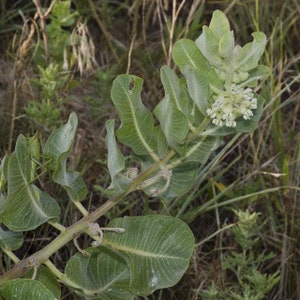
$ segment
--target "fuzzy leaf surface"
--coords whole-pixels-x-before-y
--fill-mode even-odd
[[[210,64],[217,67],[222,65],[222,60],[220,56],[219,55],[219,41],[215,34],[214,33],[209,27],[205,26],[203,26],[203,31],[202,33],[196,41],[196,43],[204,57],[208,60]]]
[[[198,46],[202,53],[213,66],[222,67],[224,64],[223,58],[228,59],[233,56],[234,44],[234,36],[232,31],[230,31],[230,24],[225,14],[221,10],[216,10],[213,14],[209,27],[203,25],[203,32],[196,41],[197,46]]]
[[[111,179],[111,183],[107,190],[115,192],[122,192],[130,182],[129,180],[126,181],[125,175],[120,174],[125,168],[125,159],[122,154],[117,144],[115,136],[115,120],[108,120],[106,123],[106,129],[107,133],[106,140],[105,139],[108,152],[107,161],[108,168],[110,175]]]
[[[151,113],[144,105],[141,100],[141,93],[143,84],[143,80],[136,76],[123,74],[118,76],[113,82],[111,94],[112,100],[121,119],[121,125],[117,131],[117,137],[122,143],[128,145],[138,155],[146,155],[154,152],[155,146],[155,141],[153,133],[154,129],[154,120]]]
[[[191,110],[191,106],[188,98],[182,88],[182,86],[179,79],[174,71],[169,67],[165,65],[161,67],[160,71],[161,81],[163,85],[166,97],[168,94],[170,98],[170,99],[178,110],[184,113],[184,114],[187,118],[190,117]],[[184,124],[186,128],[188,125],[188,120],[186,120]]]
[[[203,165],[205,164],[214,150],[219,146],[220,140],[218,137],[214,136],[204,136],[193,141],[189,146],[185,154],[185,161],[192,161],[197,162]]]
[[[3,230],[0,226],[0,247],[3,248],[12,250],[16,250],[21,247],[21,246],[23,243],[23,238],[22,234],[18,232],[14,232],[6,230]]]
[[[210,94],[209,84],[207,78],[203,76],[193,68],[186,66],[184,70],[184,72],[187,82],[187,86],[189,94],[191,98],[203,115],[206,115],[207,105],[208,107],[208,101]]]
[[[87,193],[87,188],[79,172],[70,170],[67,170],[67,159],[71,152],[74,143],[75,137],[78,121],[77,117],[75,113],[71,113],[68,122],[62,126],[52,133],[45,144],[43,153],[50,161],[49,167],[54,170],[52,177],[53,181],[57,183],[63,187],[67,192],[70,198],[74,201],[80,201],[84,199]]]
[[[42,191],[31,182],[31,178],[32,162],[27,139],[24,136],[20,135],[17,140],[15,150],[11,156],[8,163],[7,194],[1,206],[0,220],[9,228],[14,231],[28,231],[36,228],[49,220],[57,220],[60,213],[60,209],[56,201],[48,194]]]
[[[214,70],[211,68],[199,49],[196,44],[197,42],[199,40],[196,40],[196,43],[194,41],[187,39],[181,39],[175,43],[173,48],[172,57],[175,63],[180,69],[181,73],[184,74],[187,66],[192,69],[196,70],[200,77],[204,77],[212,84],[218,87],[222,85],[222,82]]]
[[[165,194],[163,194],[164,199],[165,198],[173,198],[182,196],[182,195],[188,191],[190,187],[194,184],[196,178],[199,170],[199,168],[196,163],[184,162],[186,163],[182,163],[178,166],[173,169],[172,174],[171,182],[169,187]]]
[[[207,70],[208,72],[208,66],[206,61],[204,57],[197,46],[196,45],[194,41],[187,39],[179,39],[174,45],[172,53],[172,57],[175,63],[180,69],[181,73],[183,73],[184,69],[184,67],[188,65],[189,66],[198,70]]]
[[[0,170],[0,194],[4,188],[5,185],[7,181],[8,164],[9,158],[8,156],[4,156],[2,160],[1,159]]]
[[[109,299],[120,300],[129,300],[134,299],[133,295],[128,291],[129,283],[129,272],[126,261],[123,258],[107,248],[101,246],[96,248],[91,248],[87,249],[89,256],[84,256],[80,253],[75,254],[68,262],[64,273],[71,282],[72,287],[76,289],[79,293],[83,295],[88,299],[111,300]]]
[[[162,198],[166,199],[170,199],[182,196],[191,186],[194,182],[197,176],[199,170],[199,166],[193,162],[180,162],[180,164],[172,168],[172,174],[171,178],[170,183],[166,191],[160,194]],[[154,195],[151,193],[151,189],[153,188],[161,190],[165,186],[166,182],[162,177],[161,179],[149,186],[143,189],[144,192],[151,197]],[[179,158],[179,155],[174,157],[174,161]]]
[[[169,146],[174,149],[179,153],[183,153],[184,149],[184,141],[189,131],[189,129],[186,116],[179,110],[177,108],[174,103],[170,100],[170,96],[168,94],[156,107],[154,111],[155,116],[157,117],[160,123],[161,128],[164,133]]]
[[[37,281],[38,281],[44,285],[56,298],[56,299],[60,299],[61,295],[61,292],[60,285],[57,280],[56,276],[45,266],[41,265],[38,269],[35,279]],[[32,268],[30,271],[26,273],[24,277],[30,279],[32,278],[34,270]]]
[[[54,294],[50,292],[50,290],[45,287],[41,282],[35,280],[27,279],[16,279],[5,282],[1,285],[0,290],[0,295],[6,300],[35,300],[57,300]]]
[[[215,36],[218,40],[221,40],[223,36],[228,34],[230,31],[230,25],[228,20],[226,16],[223,12],[219,10],[215,10],[213,13],[213,14],[209,27]]]
[[[258,65],[257,67],[249,72],[249,77],[246,81],[241,84],[241,86],[256,87],[258,81],[267,79],[270,75],[271,72],[269,67],[264,65]]]
[[[174,285],[180,280],[187,268],[194,248],[194,237],[188,226],[180,220],[174,217],[158,215],[151,215],[142,217],[127,217],[115,219],[109,223],[108,227],[119,227],[125,229],[125,232],[121,234],[111,233],[107,233],[103,244],[113,250],[118,252],[127,262],[130,272],[130,288],[134,294],[147,296],[157,289],[169,287]]]
[[[234,45],[235,47],[234,40],[234,36],[232,31],[230,31],[222,36],[219,42],[218,51],[220,56],[225,59],[229,59],[233,57],[234,53]]]
[[[236,56],[234,61],[235,61],[234,67],[235,69],[239,69],[242,71],[248,71],[252,70],[258,66],[258,62],[263,53],[264,52],[267,40],[265,34],[261,32],[254,32],[253,34],[252,32],[253,40],[253,41],[247,44],[241,48]]]

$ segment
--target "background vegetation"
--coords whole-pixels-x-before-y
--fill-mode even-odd
[[[258,213],[255,235],[256,240],[252,247],[254,255],[274,253],[270,258],[256,262],[256,268],[263,273],[270,274],[279,273],[279,280],[265,299],[300,299],[300,248],[299,241],[300,219],[299,187],[300,173],[300,115],[299,111],[300,5],[299,1],[247,0],[234,1],[134,0],[117,1],[101,0],[72,0],[71,8],[64,11],[52,12],[44,23],[48,26],[48,48],[44,42],[41,19],[35,17],[38,7],[50,7],[50,1],[11,1],[1,0],[0,33],[0,88],[0,157],[12,151],[18,134],[32,135],[36,133],[45,138],[74,111],[78,114],[80,122],[76,146],[72,158],[73,166],[81,171],[91,191],[84,204],[91,209],[104,202],[106,198],[101,187],[107,187],[109,183],[106,161],[105,135],[104,122],[116,115],[110,99],[111,82],[117,74],[130,73],[145,78],[143,97],[146,105],[152,108],[162,97],[159,69],[163,63],[173,67],[170,54],[175,41],[183,37],[194,39],[199,36],[202,26],[209,23],[213,10],[219,9],[225,12],[242,45],[249,41],[251,32],[259,30],[264,32],[269,39],[262,63],[270,66],[271,78],[259,87],[267,102],[259,128],[251,134],[239,135],[224,139],[223,143],[197,181],[187,194],[171,203],[165,203],[154,198],[148,199],[143,193],[135,193],[111,211],[102,222],[107,223],[110,219],[121,215],[168,214],[179,217],[189,224],[196,236],[197,244],[191,264],[183,279],[174,288],[158,292],[149,299],[214,299],[213,290],[236,289],[242,285],[239,274],[224,264],[225,258],[242,249],[234,232],[229,228],[239,220],[232,210],[246,210]],[[18,252],[19,257],[35,252],[48,242],[43,237],[52,238],[46,225],[33,232],[29,233],[23,246]],[[46,175],[40,178],[39,183],[45,190],[59,198],[65,217],[64,223],[70,224],[79,218],[75,209],[70,205],[62,191],[57,191],[49,184]],[[53,260],[58,267],[75,251],[70,247],[57,253]],[[72,42],[74,28],[76,33],[86,37],[87,52],[80,52],[81,46]],[[3,257],[0,262],[0,270],[9,269],[10,262]],[[63,299],[77,299],[66,289]],[[88,28],[79,27],[86,22]],[[84,58],[80,65],[80,54]],[[68,61],[68,68],[64,65]]]

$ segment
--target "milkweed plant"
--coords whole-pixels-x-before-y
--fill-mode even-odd
[[[60,283],[85,299],[133,299],[137,296],[148,296],[156,290],[173,286],[179,281],[187,269],[195,246],[194,236],[187,224],[175,217],[163,215],[127,216],[114,219],[104,228],[100,227],[97,221],[132,192],[141,190],[149,196],[167,200],[182,196],[194,183],[201,169],[219,145],[225,135],[252,131],[257,127],[262,112],[264,99],[255,92],[259,82],[266,79],[270,73],[268,67],[258,64],[266,45],[266,36],[261,32],[252,33],[252,41],[243,46],[236,45],[233,32],[225,13],[216,10],[208,27],[204,25],[201,35],[195,40],[181,39],[174,44],[172,58],[181,75],[168,66],[161,66],[160,74],[165,96],[152,111],[148,110],[141,100],[143,79],[137,76],[124,74],[116,77],[112,86],[111,97],[120,119],[120,126],[116,129],[115,120],[107,120],[106,125],[107,166],[111,180],[109,185],[103,192],[108,200],[93,211],[88,211],[81,202],[87,197],[88,190],[80,173],[68,168],[68,158],[72,151],[78,122],[76,114],[71,112],[68,122],[53,132],[43,144],[38,135],[29,138],[21,135],[17,139],[14,152],[2,159],[0,170],[0,222],[0,245],[8,263],[0,278],[0,299],[59,299],[61,295]],[[65,190],[70,200],[83,216],[80,220],[72,224],[61,224],[60,207],[56,199],[35,183],[41,173],[48,172],[52,182]],[[46,223],[56,229],[58,234],[50,243],[35,253],[24,258],[17,257],[16,252],[22,245],[24,232],[32,231]],[[70,257],[62,271],[51,261],[51,256],[73,240],[78,253]],[[91,237],[91,247],[82,250],[78,237],[83,235]],[[126,145],[131,151],[129,160],[120,150],[119,144]]]

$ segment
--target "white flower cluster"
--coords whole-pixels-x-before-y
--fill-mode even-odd
[[[221,92],[217,95],[213,97],[215,101],[214,102],[211,107],[206,110],[207,115],[212,119],[212,123],[218,126],[223,126],[224,124],[228,127],[236,127],[236,123],[235,119],[241,115],[246,120],[250,119],[253,115],[251,110],[257,108],[257,100],[254,96],[253,90],[250,88],[246,88],[244,89],[236,84],[232,84],[229,89]]]

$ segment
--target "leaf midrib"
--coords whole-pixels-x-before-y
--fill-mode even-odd
[[[37,203],[33,194],[33,188],[29,183],[25,174],[24,170],[22,169],[19,157],[16,154],[16,160],[19,171],[18,173],[20,174],[22,182],[20,186],[25,192],[28,196],[29,201],[27,202],[32,203],[32,204],[39,216],[43,218],[48,218],[48,217],[45,213],[40,207]],[[14,194],[16,190],[14,187],[12,190],[12,194]]]
[[[167,259],[186,260],[186,258],[175,256],[170,255],[162,254],[146,251],[142,249],[140,249],[129,247],[125,245],[115,243],[107,241],[105,242],[103,242],[104,247],[105,245],[109,246],[109,247],[119,251],[122,252],[139,256],[143,257],[158,258]]]
[[[133,104],[131,100],[131,98],[127,90],[122,84],[121,87],[123,90],[126,96],[128,101],[131,114],[131,118],[132,118],[134,123],[134,127],[140,140],[145,148],[148,152],[148,153],[152,153],[154,151],[143,137],[142,133],[140,130],[139,123],[135,115],[134,110]],[[129,122],[131,121],[129,120],[125,120]],[[140,106],[140,103],[137,104]]]

